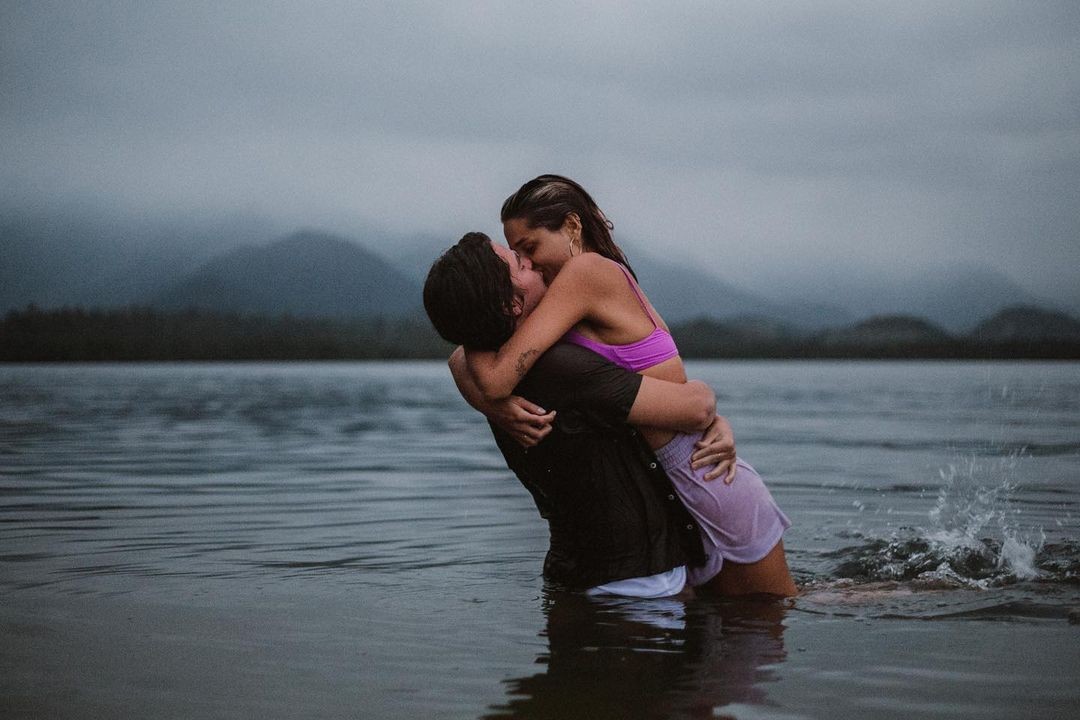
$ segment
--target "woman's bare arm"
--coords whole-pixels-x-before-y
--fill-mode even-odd
[[[533,312],[519,324],[511,338],[497,352],[479,352],[470,350],[466,352],[469,369],[482,395],[489,401],[498,400],[508,396],[542,353],[553,345],[576,324],[590,316],[609,291],[608,273],[619,270],[605,259],[594,253],[586,253],[570,260],[562,268]]]
[[[473,380],[466,366],[463,348],[458,347],[447,362],[459,392],[469,405],[486,416],[510,435],[520,444],[526,447],[533,447],[551,431],[556,412],[552,411],[548,412],[524,398],[512,395],[507,398],[492,402],[485,399]]]

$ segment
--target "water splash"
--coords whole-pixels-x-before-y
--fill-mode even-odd
[[[1003,579],[1034,580],[1040,575],[1035,558],[1046,541],[1042,528],[1024,526],[1021,509],[1012,502],[1018,488],[1015,479],[1018,465],[1023,455],[1023,451],[998,458],[966,458],[939,471],[943,483],[935,506],[928,515],[935,527],[928,529],[928,538],[945,549],[967,550],[987,555]]]
[[[985,588],[1032,580],[1072,580],[1070,576],[1048,571],[1060,557],[1048,557],[1044,550],[1046,536],[1041,527],[1026,526],[1020,509],[1012,500],[1018,488],[1015,479],[1022,452],[999,458],[963,458],[939,471],[943,483],[934,506],[928,513],[929,527],[901,527],[888,538],[870,539],[863,545],[845,548],[829,554],[838,560],[834,576],[864,582],[911,582],[915,587],[930,588],[962,587]]]

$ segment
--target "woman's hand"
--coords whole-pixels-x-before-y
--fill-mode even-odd
[[[511,396],[503,400],[490,403],[487,415],[491,421],[506,432],[523,447],[533,447],[551,432],[555,411],[547,412],[542,408],[519,396]]]
[[[705,474],[704,480],[712,480],[723,476],[725,483],[730,484],[734,479],[736,454],[734,437],[731,427],[726,418],[717,414],[710,426],[705,431],[701,440],[696,443],[697,450],[691,455],[691,467],[695,469],[705,466],[714,465],[716,466]]]

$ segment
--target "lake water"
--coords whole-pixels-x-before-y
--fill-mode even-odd
[[[755,465],[794,524],[784,539],[802,596],[788,605],[704,601],[594,601],[545,589],[540,572],[548,534],[529,497],[504,466],[483,420],[458,398],[443,362],[0,366],[0,713],[6,717],[211,717],[520,718],[723,717],[752,718],[1080,716],[1080,365],[1073,363],[888,363],[688,362],[688,374],[710,382],[735,429],[740,455]]]

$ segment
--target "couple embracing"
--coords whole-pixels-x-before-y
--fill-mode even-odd
[[[791,525],[754,469],[736,457],[729,424],[715,413],[715,393],[700,381],[688,381],[677,349],[667,327],[639,287],[633,270],[611,236],[612,224],[581,185],[565,177],[546,174],[528,182],[506,200],[500,213],[508,248],[479,233],[468,233],[434,263],[424,285],[424,305],[439,335],[460,346],[450,358],[450,370],[464,398],[487,417],[508,466],[531,493],[551,532],[544,577],[562,586],[589,594],[634,597],[688,597],[695,594],[791,596],[797,593],[786,562],[781,534]]]

